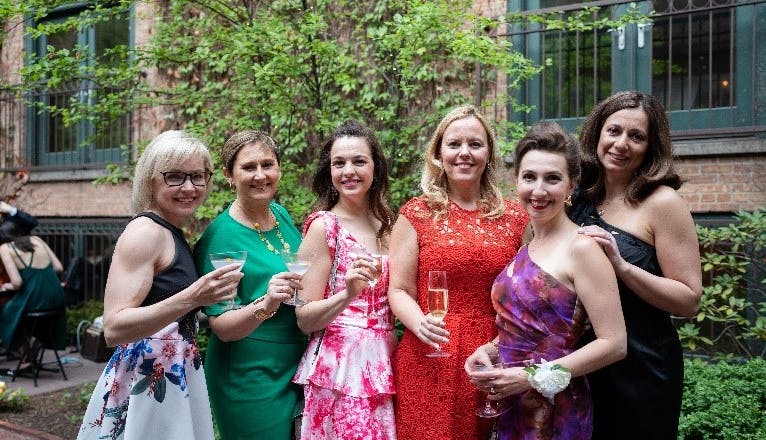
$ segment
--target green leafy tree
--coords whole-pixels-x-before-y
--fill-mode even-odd
[[[689,350],[717,355],[730,354],[747,357],[763,357],[766,353],[766,260],[763,255],[766,248],[766,211],[761,209],[751,212],[738,212],[734,223],[722,227],[714,228],[696,227],[702,251],[701,259],[703,272],[712,280],[704,289],[697,315],[679,328],[679,335],[684,346]]]
[[[394,208],[418,192],[418,160],[434,125],[449,106],[480,100],[482,106],[491,105],[516,111],[524,108],[510,98],[513,91],[543,68],[513,49],[507,39],[495,37],[507,26],[525,22],[541,23],[551,29],[580,30],[613,27],[641,17],[635,9],[617,20],[593,19],[592,8],[566,15],[559,14],[482,17],[472,13],[470,0],[332,0],[219,0],[206,2],[195,0],[157,0],[149,13],[156,17],[153,40],[137,47],[115,44],[95,56],[84,47],[61,49],[51,46],[43,57],[31,57],[22,71],[22,90],[30,92],[85,81],[100,87],[95,102],[82,103],[75,100],[59,108],[38,103],[38,108],[60,117],[67,125],[86,119],[101,127],[127,112],[156,106],[168,110],[177,124],[193,132],[215,148],[236,130],[256,128],[270,132],[283,150],[283,180],[279,197],[297,222],[305,218],[313,198],[307,187],[323,140],[341,121],[353,117],[364,121],[376,131],[388,156]],[[68,1],[29,0],[24,2],[0,0],[0,20],[8,22],[27,16],[26,32],[33,38],[104,23],[134,11],[137,16],[146,13],[146,7],[125,0],[91,1],[81,14],[59,22],[41,21],[50,11]],[[507,79],[507,89],[475,97],[476,66]],[[214,217],[232,197],[219,172],[215,179],[218,188],[197,215],[204,219]],[[520,125],[497,120],[502,150],[507,153],[512,140],[524,130]]]

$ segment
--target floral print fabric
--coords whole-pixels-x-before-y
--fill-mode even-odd
[[[293,381],[306,386],[306,402],[303,419],[302,438],[395,439],[392,396],[394,388],[391,360],[396,344],[393,322],[387,299],[388,281],[388,259],[384,255],[381,274],[374,288],[368,287],[328,325],[325,331],[313,334]],[[315,220],[324,222],[327,242],[332,257],[338,259],[334,290],[326,286],[325,297],[345,289],[345,274],[357,253],[370,254],[338,221],[334,213],[327,211],[314,212],[307,220],[305,230]],[[359,437],[351,427],[368,426],[367,437]],[[383,419],[377,415],[389,415]]]
[[[83,421],[78,439],[125,439],[178,438],[213,439],[213,433],[204,375],[198,347],[194,338],[181,336],[178,322],[173,322],[151,337],[117,347],[97,383]]]
[[[576,344],[585,329],[586,313],[576,294],[534,263],[529,256],[528,248],[524,245],[515,259],[497,278],[492,290],[492,302],[497,312],[496,323],[499,329],[499,348],[501,360],[515,366],[538,364],[543,360],[552,361],[568,354],[576,349]],[[587,385],[583,377],[573,378],[565,390],[555,395],[553,404],[534,389],[506,399],[510,409],[498,419],[498,439],[505,440],[586,440],[591,438],[592,424],[592,405]]]

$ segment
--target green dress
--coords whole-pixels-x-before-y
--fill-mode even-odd
[[[22,342],[22,332],[18,330],[22,317],[26,312],[56,310],[61,312],[54,324],[55,341],[51,341],[57,350],[65,348],[66,324],[65,308],[66,298],[58,277],[51,264],[43,268],[36,268],[32,267],[35,252],[31,252],[28,263],[21,260],[25,267],[19,270],[22,281],[22,287],[2,308],[0,312],[0,338],[5,349],[17,350]],[[11,249],[19,255],[12,243]]]
[[[213,415],[223,440],[241,439],[289,440],[292,434],[292,418],[297,402],[303,395],[302,388],[291,381],[306,346],[307,339],[297,326],[294,306],[281,305],[275,316],[265,321],[247,337],[234,342],[223,342],[213,334],[209,340],[204,368]],[[268,283],[272,275],[287,270],[279,255],[267,249],[256,231],[235,221],[227,209],[209,225],[196,245],[194,252],[196,264],[201,274],[214,270],[207,255],[216,252],[246,250],[248,254],[243,270],[245,275],[239,285],[235,303],[245,305],[266,293]],[[270,207],[280,224],[279,228],[285,240],[293,250],[297,250],[302,237],[284,208],[273,202]],[[274,229],[264,232],[265,238],[279,251],[283,247]],[[204,312],[210,316],[218,316],[225,312],[225,303],[205,307]]]

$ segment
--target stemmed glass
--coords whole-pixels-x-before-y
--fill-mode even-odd
[[[476,415],[483,418],[494,418],[508,411],[509,408],[503,406],[500,400],[493,403],[493,401],[489,399],[487,394],[483,407],[478,408],[475,412]],[[472,371],[491,371],[505,368],[507,365],[502,362],[495,362],[490,366],[478,363],[472,366]]]
[[[288,271],[298,274],[302,276],[306,273],[311,264],[311,259],[300,255],[296,252],[282,252],[281,255],[283,261],[287,267]],[[292,297],[282,302],[287,305],[300,306],[307,304],[307,302],[300,298],[298,294],[298,289],[296,288]]]
[[[208,255],[215,270],[225,266],[236,263],[240,265],[238,271],[241,271],[245,263],[247,255],[247,251],[225,251],[227,252],[212,253]],[[234,299],[230,299],[224,307],[224,311],[241,308],[234,301]]]
[[[373,264],[375,268],[372,272],[373,279],[368,281],[368,285],[370,288],[370,292],[368,300],[367,316],[377,316],[378,314],[375,309],[377,300],[375,288],[380,277],[383,271],[383,261],[385,253],[378,240],[377,252],[373,253],[368,251],[363,245],[357,245],[353,247],[350,253],[350,256],[353,260],[362,259],[369,261]]]
[[[438,319],[443,320],[446,315],[448,308],[448,295],[447,276],[445,271],[428,271],[428,306],[430,314]],[[433,351],[425,354],[429,357],[448,357],[452,355],[448,352],[442,351],[440,346]]]

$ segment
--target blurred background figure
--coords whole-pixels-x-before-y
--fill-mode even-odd
[[[60,261],[44,241],[36,236],[22,235],[0,246],[0,256],[3,268],[9,280],[0,285],[0,291],[14,293],[0,311],[0,338],[3,348],[8,351],[20,351],[25,357],[25,362],[35,361],[37,352],[41,347],[24,347],[23,332],[21,327],[25,313],[39,311],[60,311],[55,324],[55,331],[50,333],[56,335],[55,341],[50,341],[57,350],[65,348],[66,323],[65,306],[65,296],[58,275],[63,269]],[[14,231],[30,233],[26,226],[15,226]]]

